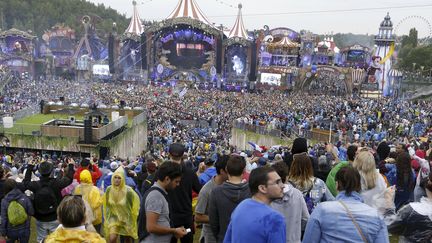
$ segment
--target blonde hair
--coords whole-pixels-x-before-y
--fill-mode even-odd
[[[371,152],[367,151],[362,151],[357,154],[353,163],[353,167],[358,170],[361,176],[362,188],[363,190],[367,190],[375,188],[376,184],[377,176],[375,161],[374,157]]]

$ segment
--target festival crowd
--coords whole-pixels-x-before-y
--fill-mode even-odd
[[[393,143],[384,141],[373,147],[367,147],[366,142],[344,145],[320,144],[309,147],[306,138],[296,138],[291,148],[277,146],[270,148],[260,147],[243,151],[219,150],[200,144],[192,150],[187,148],[187,144],[175,142],[169,145],[166,155],[158,157],[149,152],[130,160],[115,158],[106,159],[82,158],[54,154],[20,153],[2,156],[3,164],[0,168],[1,223],[0,228],[1,235],[8,242],[28,242],[31,230],[30,223],[32,216],[36,221],[36,235],[39,242],[132,242],[193,242],[193,236],[200,226],[200,242],[389,242],[389,236],[399,237],[400,242],[429,242],[432,238],[432,173],[430,173],[431,155],[430,141],[420,143],[416,140]]]
[[[56,102],[63,96],[66,103],[119,106],[122,100],[130,107],[144,107],[148,116],[148,151],[135,158],[118,158],[113,155],[106,158],[82,158],[53,153],[45,154],[25,152],[5,153],[2,158],[3,164],[0,168],[1,236],[8,242],[28,242],[30,237],[30,220],[35,217],[37,242],[178,242],[192,242],[199,226],[201,242],[389,242],[389,237],[399,237],[399,242],[430,242],[432,238],[432,197],[431,148],[432,102],[382,99],[376,100],[325,95],[288,94],[277,91],[270,93],[233,93],[214,90],[201,91],[192,88],[180,95],[185,88],[180,88],[108,83],[78,83],[65,80],[28,81],[9,82],[2,93],[1,106],[3,112],[10,114],[41,101]],[[296,138],[290,147],[276,146],[268,148],[251,143],[251,150],[241,150],[230,145],[230,134],[234,123],[238,125],[253,125],[265,129],[276,129],[288,134],[306,135],[311,129],[333,129],[338,142],[311,145],[306,138]]]

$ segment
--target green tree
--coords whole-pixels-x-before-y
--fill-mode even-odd
[[[402,48],[407,45],[411,45],[414,48],[418,46],[418,32],[415,28],[411,28],[413,29],[410,29],[409,34],[408,36],[403,36],[402,38],[401,45],[402,43]]]
[[[410,49],[409,51],[404,58],[400,60],[399,65],[400,68],[407,70],[412,70],[413,68],[413,63],[416,63],[416,68],[423,66],[424,70],[428,70],[432,69],[432,45],[428,45],[430,46],[421,46],[414,48]],[[410,46],[406,46],[408,51]]]
[[[96,5],[85,0],[0,0],[0,27],[4,30],[12,28],[16,28],[25,31],[32,30],[34,35],[41,36],[45,30],[49,29],[57,23],[64,23],[72,28],[76,31],[78,38],[83,34],[80,18],[84,15],[93,15],[100,16],[103,20],[95,26],[100,32],[107,33],[111,31],[112,26],[112,22],[116,22],[119,32],[123,32],[128,25],[129,21],[125,15],[119,14],[116,10],[106,7],[102,4]]]

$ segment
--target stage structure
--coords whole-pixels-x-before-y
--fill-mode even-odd
[[[145,36],[140,39],[147,45],[146,51],[142,54],[145,58],[143,67],[147,66],[151,80],[158,83],[162,82],[166,84],[174,85],[178,82],[184,82],[193,83],[199,86],[216,86],[218,78],[222,70],[221,66],[223,33],[213,26],[213,25],[204,14],[194,0],[179,0],[179,2],[168,18],[149,27],[145,32]]]
[[[35,46],[34,42],[37,36],[33,36],[31,32],[27,32],[12,28],[12,29],[0,32],[0,65],[4,65],[8,67],[14,75],[22,77],[28,77],[33,76],[34,72],[34,50]]]
[[[133,81],[138,81],[143,80],[144,75],[141,70],[142,65],[141,61],[142,57],[141,39],[141,35],[144,31],[144,28],[138,12],[137,6],[137,2],[133,0],[133,14],[131,18],[130,24],[121,37],[120,60],[119,59],[120,67],[120,78],[124,80]],[[145,43],[142,44],[145,46]]]
[[[304,68],[309,67],[312,65],[312,61],[315,48],[317,42],[318,36],[309,31],[303,31],[305,32],[301,32],[301,47],[300,51],[301,59],[300,66]]]
[[[248,89],[250,86],[249,80],[251,69],[251,65],[255,65],[254,70],[256,70],[256,58],[252,60],[252,49],[256,48],[255,43],[249,36],[244,26],[242,15],[242,5],[238,4],[238,14],[234,25],[228,35],[228,39],[224,40],[224,58],[223,62],[224,72],[223,76],[222,89],[232,91],[240,91],[243,89]],[[254,72],[253,76],[256,76]]]
[[[103,60],[106,60],[108,56],[108,50],[107,46],[102,39],[100,39],[97,35],[95,26],[98,21],[101,18],[97,16],[92,16],[84,15],[81,19],[84,29],[84,34],[81,39],[74,54],[74,59],[76,62],[76,70],[79,74],[75,76],[80,80],[91,80],[91,74],[96,70],[97,71],[96,75],[105,76],[109,75],[109,68],[108,64]],[[93,66],[96,62],[98,65],[95,70]]]
[[[42,37],[43,42],[39,44],[39,56],[45,59],[45,76],[49,78],[52,75],[60,75],[73,72],[74,63],[73,58],[76,42],[75,31],[69,27],[62,24],[57,24],[43,34]]]
[[[258,88],[266,89],[270,87],[271,88],[284,89],[293,87],[295,82],[294,81],[298,73],[298,69],[297,67],[300,63],[300,34],[288,28],[278,28],[269,30],[268,26],[264,26],[264,35],[260,35],[258,43],[259,47],[259,64],[258,69],[259,79]]]
[[[388,79],[389,85],[389,96],[396,98],[399,98],[401,95],[401,87],[403,75],[403,73],[401,70],[395,69],[390,69],[388,73],[388,75],[389,81]]]
[[[75,59],[83,55],[87,55],[94,60],[102,60],[108,57],[108,50],[105,42],[100,38],[98,36],[96,32],[96,24],[101,18],[97,16],[93,16],[85,15],[81,19],[84,29],[84,34],[81,39],[74,54]]]
[[[371,52],[369,48],[358,44],[357,44],[350,46],[343,49],[341,53],[342,59],[342,66],[345,67],[359,68],[363,69],[367,68],[367,67],[371,60]]]
[[[333,37],[325,37],[324,40],[318,43],[314,50],[313,58],[312,59],[312,63],[316,65],[332,65],[336,64],[336,65],[340,63],[340,57],[339,59],[340,50],[336,45],[333,39]]]
[[[381,22],[378,35],[375,36],[375,41],[376,49],[374,54],[371,65],[368,70],[368,83],[376,83],[378,86],[378,90],[381,91],[383,96],[390,96],[390,90],[391,90],[388,73],[391,70],[393,61],[392,56],[394,51],[395,43],[395,37],[392,32],[393,30],[393,24],[388,12],[383,21]]]

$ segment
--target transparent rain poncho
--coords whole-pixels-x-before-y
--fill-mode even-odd
[[[135,239],[138,239],[137,230],[137,219],[139,211],[140,203],[139,197],[133,189],[125,185],[125,173],[123,168],[119,167],[112,176],[111,180],[112,184],[107,189],[103,197],[104,231],[107,238],[110,234],[114,234],[126,236],[130,236]],[[119,186],[114,186],[114,177],[119,176],[121,177],[121,182]]]
[[[388,229],[389,233],[401,236],[399,242],[432,242],[432,199],[424,197],[420,202],[411,203],[401,208],[397,213],[392,215],[386,216],[386,222],[388,225]]]

